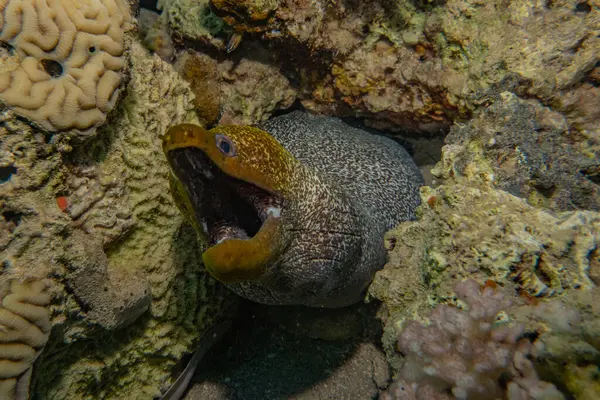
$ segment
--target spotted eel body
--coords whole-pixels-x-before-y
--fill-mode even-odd
[[[419,188],[423,183],[421,174],[407,152],[394,141],[350,126],[335,118],[295,112],[269,120],[258,128],[239,126],[218,126],[210,130],[188,125],[172,127],[163,140],[163,148],[173,171],[172,188],[177,204],[196,228],[208,247],[203,256],[207,270],[241,296],[264,304],[300,304],[319,307],[341,307],[358,301],[376,271],[382,267],[386,259],[383,238],[385,232],[402,221],[412,220],[419,201]]]

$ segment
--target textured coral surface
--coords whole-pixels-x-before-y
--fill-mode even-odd
[[[450,125],[456,117],[464,118],[476,107],[479,94],[508,76],[516,76],[521,83],[520,91],[553,104],[568,112],[570,121],[585,129],[585,121],[592,121],[594,110],[573,106],[594,99],[597,103],[600,90],[589,83],[590,72],[598,61],[600,45],[600,10],[596,1],[577,2],[566,0],[547,2],[532,0],[511,1],[508,7],[503,0],[395,1],[313,1],[283,0],[276,3],[269,1],[212,1],[214,8],[237,30],[260,33],[265,43],[284,43],[281,58],[282,69],[297,77],[303,92],[301,97],[305,106],[317,111],[341,114],[361,114],[375,125],[398,129],[433,130]],[[553,97],[557,92],[569,97],[567,101]],[[258,7],[268,13],[256,13]]]
[[[481,288],[474,279],[457,283],[455,287],[456,296],[467,306],[463,310],[444,304],[437,305],[431,312],[429,325],[423,325],[413,320],[405,323],[398,338],[398,350],[405,355],[405,363],[399,373],[399,378],[383,396],[383,400],[404,399],[476,399],[505,398],[513,400],[537,399],[560,400],[565,398],[552,384],[540,380],[531,361],[532,345],[529,339],[523,336],[523,325],[499,319],[499,313],[506,311],[511,304],[500,289],[490,286]]]
[[[47,307],[50,302],[50,295],[47,289],[47,284],[41,280],[29,280],[22,282],[16,280],[4,280],[0,285],[0,298],[2,302],[0,309],[0,341],[2,345],[0,349],[0,399],[26,399],[28,394],[32,367],[33,363],[47,342],[51,328],[49,311]]]
[[[0,99],[9,107],[49,131],[76,130],[89,133],[105,122],[107,114],[114,106],[118,97],[125,57],[124,28],[130,17],[128,6],[123,0],[52,0],[48,1],[16,0],[2,0],[0,4],[0,42],[6,45],[9,53],[13,54],[12,63],[0,63]]]
[[[600,141],[596,144],[579,141],[570,131],[568,121],[564,114],[542,106],[538,101],[521,99],[511,92],[503,91],[488,99],[488,105],[477,112],[469,122],[453,126],[446,138],[442,159],[431,172],[447,184],[454,179],[476,181],[501,189],[526,199],[531,205],[559,210],[581,209],[600,210],[600,186],[593,172],[600,166]]]
[[[469,187],[460,182],[434,189],[423,187],[419,221],[403,224],[387,234],[386,240],[390,251],[389,263],[376,276],[369,290],[370,295],[383,301],[382,316],[386,324],[383,342],[393,367],[399,370],[403,364],[403,357],[394,350],[395,339],[407,319],[425,320],[431,307],[441,302],[452,302],[453,287],[457,281],[471,277],[482,283],[489,282],[507,287],[519,308],[511,310],[517,321],[525,324],[527,331],[539,336],[532,351],[546,376],[561,389],[568,387],[571,392],[594,392],[594,377],[577,368],[582,365],[592,367],[600,355],[597,340],[591,338],[599,334],[598,311],[591,307],[598,295],[597,276],[600,265],[600,217],[597,212],[579,211],[555,214],[530,206],[523,200],[505,192],[487,187]],[[576,371],[578,382],[563,373],[565,364]],[[582,325],[577,322],[584,314],[591,323]],[[571,389],[577,385],[586,389]],[[563,351],[557,341],[562,340]],[[566,342],[574,343],[566,349]]]
[[[53,301],[50,306],[52,335],[34,368],[32,394],[34,398],[125,398],[147,399],[160,394],[170,382],[173,366],[220,314],[226,298],[217,284],[203,271],[194,232],[185,226],[169,195],[166,162],[162,154],[159,137],[171,123],[197,122],[191,90],[170,65],[148,53],[135,41],[131,49],[132,71],[126,95],[117,107],[111,124],[101,128],[91,140],[75,146],[63,135],[47,135],[7,116],[0,130],[0,166],[3,178],[0,182],[0,208],[2,212],[0,253],[3,277],[49,276],[54,284]]]
[[[170,26],[174,36],[180,40],[184,39],[197,41],[221,49],[225,49],[225,43],[226,35],[229,30],[228,26],[218,17],[216,16],[211,8],[209,0],[158,0],[157,7],[163,11],[163,17],[166,23]]]

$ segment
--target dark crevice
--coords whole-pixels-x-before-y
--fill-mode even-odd
[[[584,177],[592,182],[597,185],[600,185],[600,165],[595,165],[583,169],[579,171]]]
[[[13,55],[15,50],[15,48],[11,45],[7,43],[4,42],[0,42],[0,51],[3,51],[8,53],[9,55]],[[1,52],[0,53],[1,55]]]
[[[11,179],[12,175],[17,173],[17,168],[13,166],[6,166],[4,167],[0,167],[0,184],[8,181]]]
[[[545,197],[547,198],[551,198],[556,190],[556,186],[552,185],[548,186],[540,185],[534,185],[534,188]]]
[[[157,0],[140,0],[140,7],[160,13],[162,12],[162,10],[158,10],[157,5]]]
[[[92,308],[90,304],[89,304],[84,300],[79,297],[75,292],[75,288],[73,287],[71,282],[65,282],[64,288],[66,293],[73,296],[73,298],[77,304],[78,304],[81,309],[82,312],[86,313],[90,312]],[[71,266],[71,270],[75,270],[76,267],[69,265],[70,268]]]
[[[7,210],[2,212],[2,216],[6,222],[11,222],[15,225],[19,225],[21,221],[23,214],[18,212],[12,211]]]
[[[54,60],[46,59],[42,59],[40,62],[44,71],[54,78],[57,78],[63,75],[63,68],[61,64]]]
[[[587,13],[591,12],[592,6],[586,1],[582,2],[581,2],[576,5],[575,10],[576,12],[580,12]]]

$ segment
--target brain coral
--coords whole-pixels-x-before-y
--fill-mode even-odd
[[[130,18],[126,3],[121,0],[0,0],[0,42],[11,55],[0,62],[0,99],[15,112],[29,119],[48,131],[75,130],[89,134],[105,121],[107,113],[113,108],[117,99],[124,62],[124,25]]]
[[[0,297],[2,304],[0,308],[0,341],[2,345],[0,349],[0,399],[11,399],[15,395],[19,398],[27,398],[31,373],[31,366],[48,340],[50,328],[49,312],[47,307],[50,302],[50,297],[45,283],[41,280],[22,282],[13,280],[0,283]]]

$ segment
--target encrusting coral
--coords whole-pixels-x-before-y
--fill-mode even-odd
[[[454,180],[464,179],[472,182],[476,181],[526,199],[532,205],[560,211],[577,209],[600,210],[600,186],[594,180],[593,171],[598,168],[599,148],[594,149],[593,143],[573,143],[567,118],[562,114],[542,105],[535,99],[525,100],[508,91],[501,91],[486,98],[488,106],[477,111],[468,123],[454,125],[445,139],[442,159],[431,172],[446,184]]]
[[[471,277],[484,280],[491,279],[499,282],[507,280],[517,283],[521,291],[531,296],[542,297],[551,297],[573,288],[590,289],[594,284],[587,273],[594,262],[593,254],[600,239],[600,216],[596,213],[587,211],[567,212],[555,215],[528,205],[524,200],[502,191],[484,187],[470,187],[463,184],[444,185],[434,189],[427,187],[421,188],[422,205],[418,213],[420,221],[401,225],[395,230],[388,232],[387,240],[394,243],[389,265],[378,273],[370,290],[374,296],[385,300],[394,309],[407,306],[397,294],[404,287],[416,288],[415,284],[407,281],[409,275],[406,270],[412,271],[411,265],[416,265],[420,275],[431,286],[449,289],[453,279]]]
[[[405,355],[405,363],[399,374],[399,378],[382,397],[383,400],[404,399],[492,399],[507,398],[511,400],[542,399],[564,399],[563,395],[551,384],[540,380],[531,361],[532,344],[529,339],[523,337],[523,325],[510,325],[499,317],[499,313],[512,305],[500,290],[490,286],[481,287],[475,280],[467,280],[457,284],[455,288],[456,295],[468,306],[463,310],[444,304],[436,305],[430,316],[430,323],[425,326],[414,320],[406,322],[398,339],[398,350]],[[449,391],[454,397],[448,396]]]
[[[22,282],[16,279],[6,280],[0,284],[0,297],[2,304],[0,311],[0,399],[27,399],[32,365],[46,343],[48,339],[51,327],[48,306],[51,299],[46,283],[42,280],[27,280]]]
[[[2,280],[27,274],[39,275],[41,268],[48,268],[53,296],[51,311],[52,336],[37,360],[32,374],[31,393],[38,398],[116,398],[146,399],[159,396],[170,384],[172,368],[183,354],[192,350],[201,334],[212,325],[231,301],[231,296],[204,272],[192,230],[184,225],[168,194],[168,168],[161,155],[159,136],[170,123],[197,122],[191,90],[171,65],[147,53],[133,37],[127,52],[131,66],[126,95],[118,104],[107,124],[85,142],[73,141],[70,134],[49,134],[9,112],[1,113],[0,136],[0,260]]]
[[[122,0],[46,0],[42,1],[22,0],[0,0],[0,41],[11,55],[0,66],[0,98],[10,109],[49,131],[75,130],[87,134],[91,133],[106,120],[107,113],[113,109],[118,98],[125,62],[124,28],[130,17],[127,3]]]
[[[162,17],[166,23],[170,28],[169,30],[172,35],[179,40],[184,39],[197,41],[205,45],[219,49],[224,50],[226,46],[225,38],[230,29],[213,11],[209,0],[158,0],[157,4],[157,8],[162,10]]]
[[[100,128],[98,134],[73,150],[60,169],[65,178],[57,184],[61,194],[68,200],[68,205],[61,213],[70,223],[60,234],[53,237],[52,247],[61,251],[39,251],[38,257],[52,257],[58,264],[57,280],[66,288],[57,306],[56,340],[51,340],[39,360],[39,368],[34,371],[35,394],[43,398],[65,398],[146,399],[159,396],[171,383],[173,367],[183,354],[192,350],[197,340],[221,315],[232,297],[203,270],[192,230],[184,225],[168,194],[168,166],[161,156],[159,137],[170,123],[197,122],[190,87],[170,65],[145,51],[139,42],[133,40],[130,48],[131,72],[126,95],[119,103],[110,123]]]
[[[440,303],[450,303],[455,283],[469,277],[481,282],[494,282],[507,288],[503,295],[513,294],[510,315],[525,326],[527,332],[539,335],[531,351],[540,375],[558,385],[559,389],[572,394],[591,392],[585,399],[598,398],[597,381],[591,372],[600,358],[600,344],[596,338],[600,337],[599,310],[597,306],[600,258],[600,215],[592,211],[575,211],[554,213],[528,205],[524,200],[502,191],[483,186],[473,187],[465,186],[466,181],[457,179],[453,184],[434,188],[421,187],[422,204],[417,213],[418,221],[401,224],[386,235],[389,252],[389,263],[377,273],[369,289],[370,295],[384,302],[380,315],[384,321],[383,345],[392,368],[398,372],[402,367],[403,358],[395,349],[397,338],[409,319],[423,320],[431,308]],[[565,368],[573,372],[573,377],[564,374]]]

